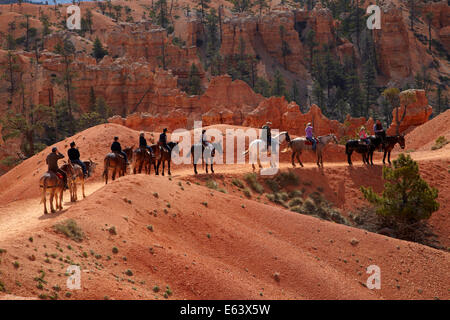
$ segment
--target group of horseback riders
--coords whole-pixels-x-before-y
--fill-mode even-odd
[[[381,151],[384,146],[384,141],[386,137],[386,133],[380,120],[377,120],[374,125],[373,129],[375,136],[380,138],[381,142],[379,151]],[[306,138],[312,145],[312,150],[316,150],[317,140],[314,135],[314,129],[310,121],[306,124],[305,131]],[[262,135],[264,143],[265,141],[268,149],[271,145],[271,122],[268,122],[262,127],[263,133]],[[360,127],[359,135],[360,141],[368,145],[370,144],[370,140],[367,134],[365,126]]]
[[[57,147],[53,147],[51,153],[47,156],[46,161],[48,168],[48,172],[51,172],[57,175],[58,177],[63,179],[64,183],[64,189],[68,189],[67,179],[67,175],[65,171],[59,168],[58,164],[58,160],[65,158],[65,156],[58,151]],[[83,169],[84,178],[87,178],[89,175],[85,163],[80,160],[80,153],[74,141],[70,143],[70,148],[67,153],[70,163],[79,165]]]

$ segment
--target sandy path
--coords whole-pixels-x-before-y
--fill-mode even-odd
[[[55,217],[55,215],[44,216],[42,205],[39,198],[32,198],[30,199],[22,200],[11,202],[5,205],[0,205],[0,241],[6,240],[18,234],[35,229],[41,229],[49,223],[49,218]],[[243,174],[252,172],[251,164],[222,165],[216,165],[215,170],[215,174]],[[414,152],[410,154],[416,161],[426,161],[449,158],[447,150],[433,152]],[[181,178],[193,175],[193,167],[184,165],[180,167],[172,166],[172,178]],[[104,182],[99,179],[86,183],[86,195],[87,197],[104,186]],[[70,203],[70,195],[65,191],[63,204],[65,209],[57,215],[64,213],[70,207],[78,203]],[[345,162],[330,162],[325,164],[325,168],[347,167],[349,165]],[[291,163],[280,163],[280,169],[292,168]],[[304,163],[304,168],[317,168],[316,163]],[[200,175],[205,174],[205,170],[200,164],[197,169]],[[363,166],[362,161],[354,161],[353,167],[359,167]],[[381,161],[375,161],[375,165],[380,165]],[[263,163],[263,167],[267,169],[268,165]],[[396,154],[392,154],[392,159],[395,159]],[[78,192],[81,197],[80,186]]]

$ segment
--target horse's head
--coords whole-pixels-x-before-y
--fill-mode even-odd
[[[334,144],[339,144],[339,143],[335,134],[330,134],[330,136],[334,139],[332,140],[336,143]]]
[[[400,145],[401,149],[405,149],[405,139],[404,135],[398,135],[397,138],[397,140]]]
[[[289,132],[285,132],[285,136],[286,142],[290,143],[291,139],[288,133]]]
[[[88,169],[89,173],[90,176],[93,172],[94,174],[95,169],[97,165],[97,163],[93,161],[90,158],[88,163],[89,163]]]

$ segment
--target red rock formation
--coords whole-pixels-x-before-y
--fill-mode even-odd
[[[415,93],[416,98],[415,102],[407,106],[401,105],[399,109],[399,118],[401,118],[406,107],[406,113],[405,117],[399,126],[399,133],[408,133],[416,127],[421,125],[428,121],[429,118],[432,113],[432,107],[428,105],[428,101],[424,90],[419,90],[411,89],[410,91]],[[396,134],[396,126],[397,128],[396,119],[397,119],[396,110],[394,109],[392,113],[393,119],[391,126],[387,129],[387,134],[393,135]]]

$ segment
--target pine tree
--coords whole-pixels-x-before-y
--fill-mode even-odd
[[[97,37],[94,42],[93,48],[92,55],[97,61],[100,61],[104,56],[108,55],[108,51],[105,49],[104,48],[101,42],[98,37]]]
[[[317,44],[314,40],[315,40],[315,31],[310,29],[306,35],[305,40],[306,45],[309,49],[309,71],[311,72],[312,70],[314,54],[315,46],[316,48]]]
[[[193,63],[190,70],[188,78],[188,93],[191,95],[197,95],[201,94],[201,80],[198,74],[199,72],[197,66]]]
[[[377,214],[384,217],[391,217],[397,222],[410,224],[415,223],[421,220],[430,218],[432,213],[439,209],[439,204],[436,200],[438,197],[438,190],[430,186],[421,178],[417,162],[413,161],[409,155],[400,154],[397,160],[393,160],[393,167],[383,167],[383,177],[386,181],[383,192],[381,196],[375,193],[371,188],[360,187],[365,198],[371,203],[375,205]]]
[[[266,0],[255,0],[254,3],[258,8],[260,18],[262,15],[262,11],[265,9],[270,7]]]
[[[271,89],[273,97],[274,96],[280,97],[282,96],[286,96],[287,94],[285,86],[285,82],[283,77],[280,71],[276,69],[272,83]]]

